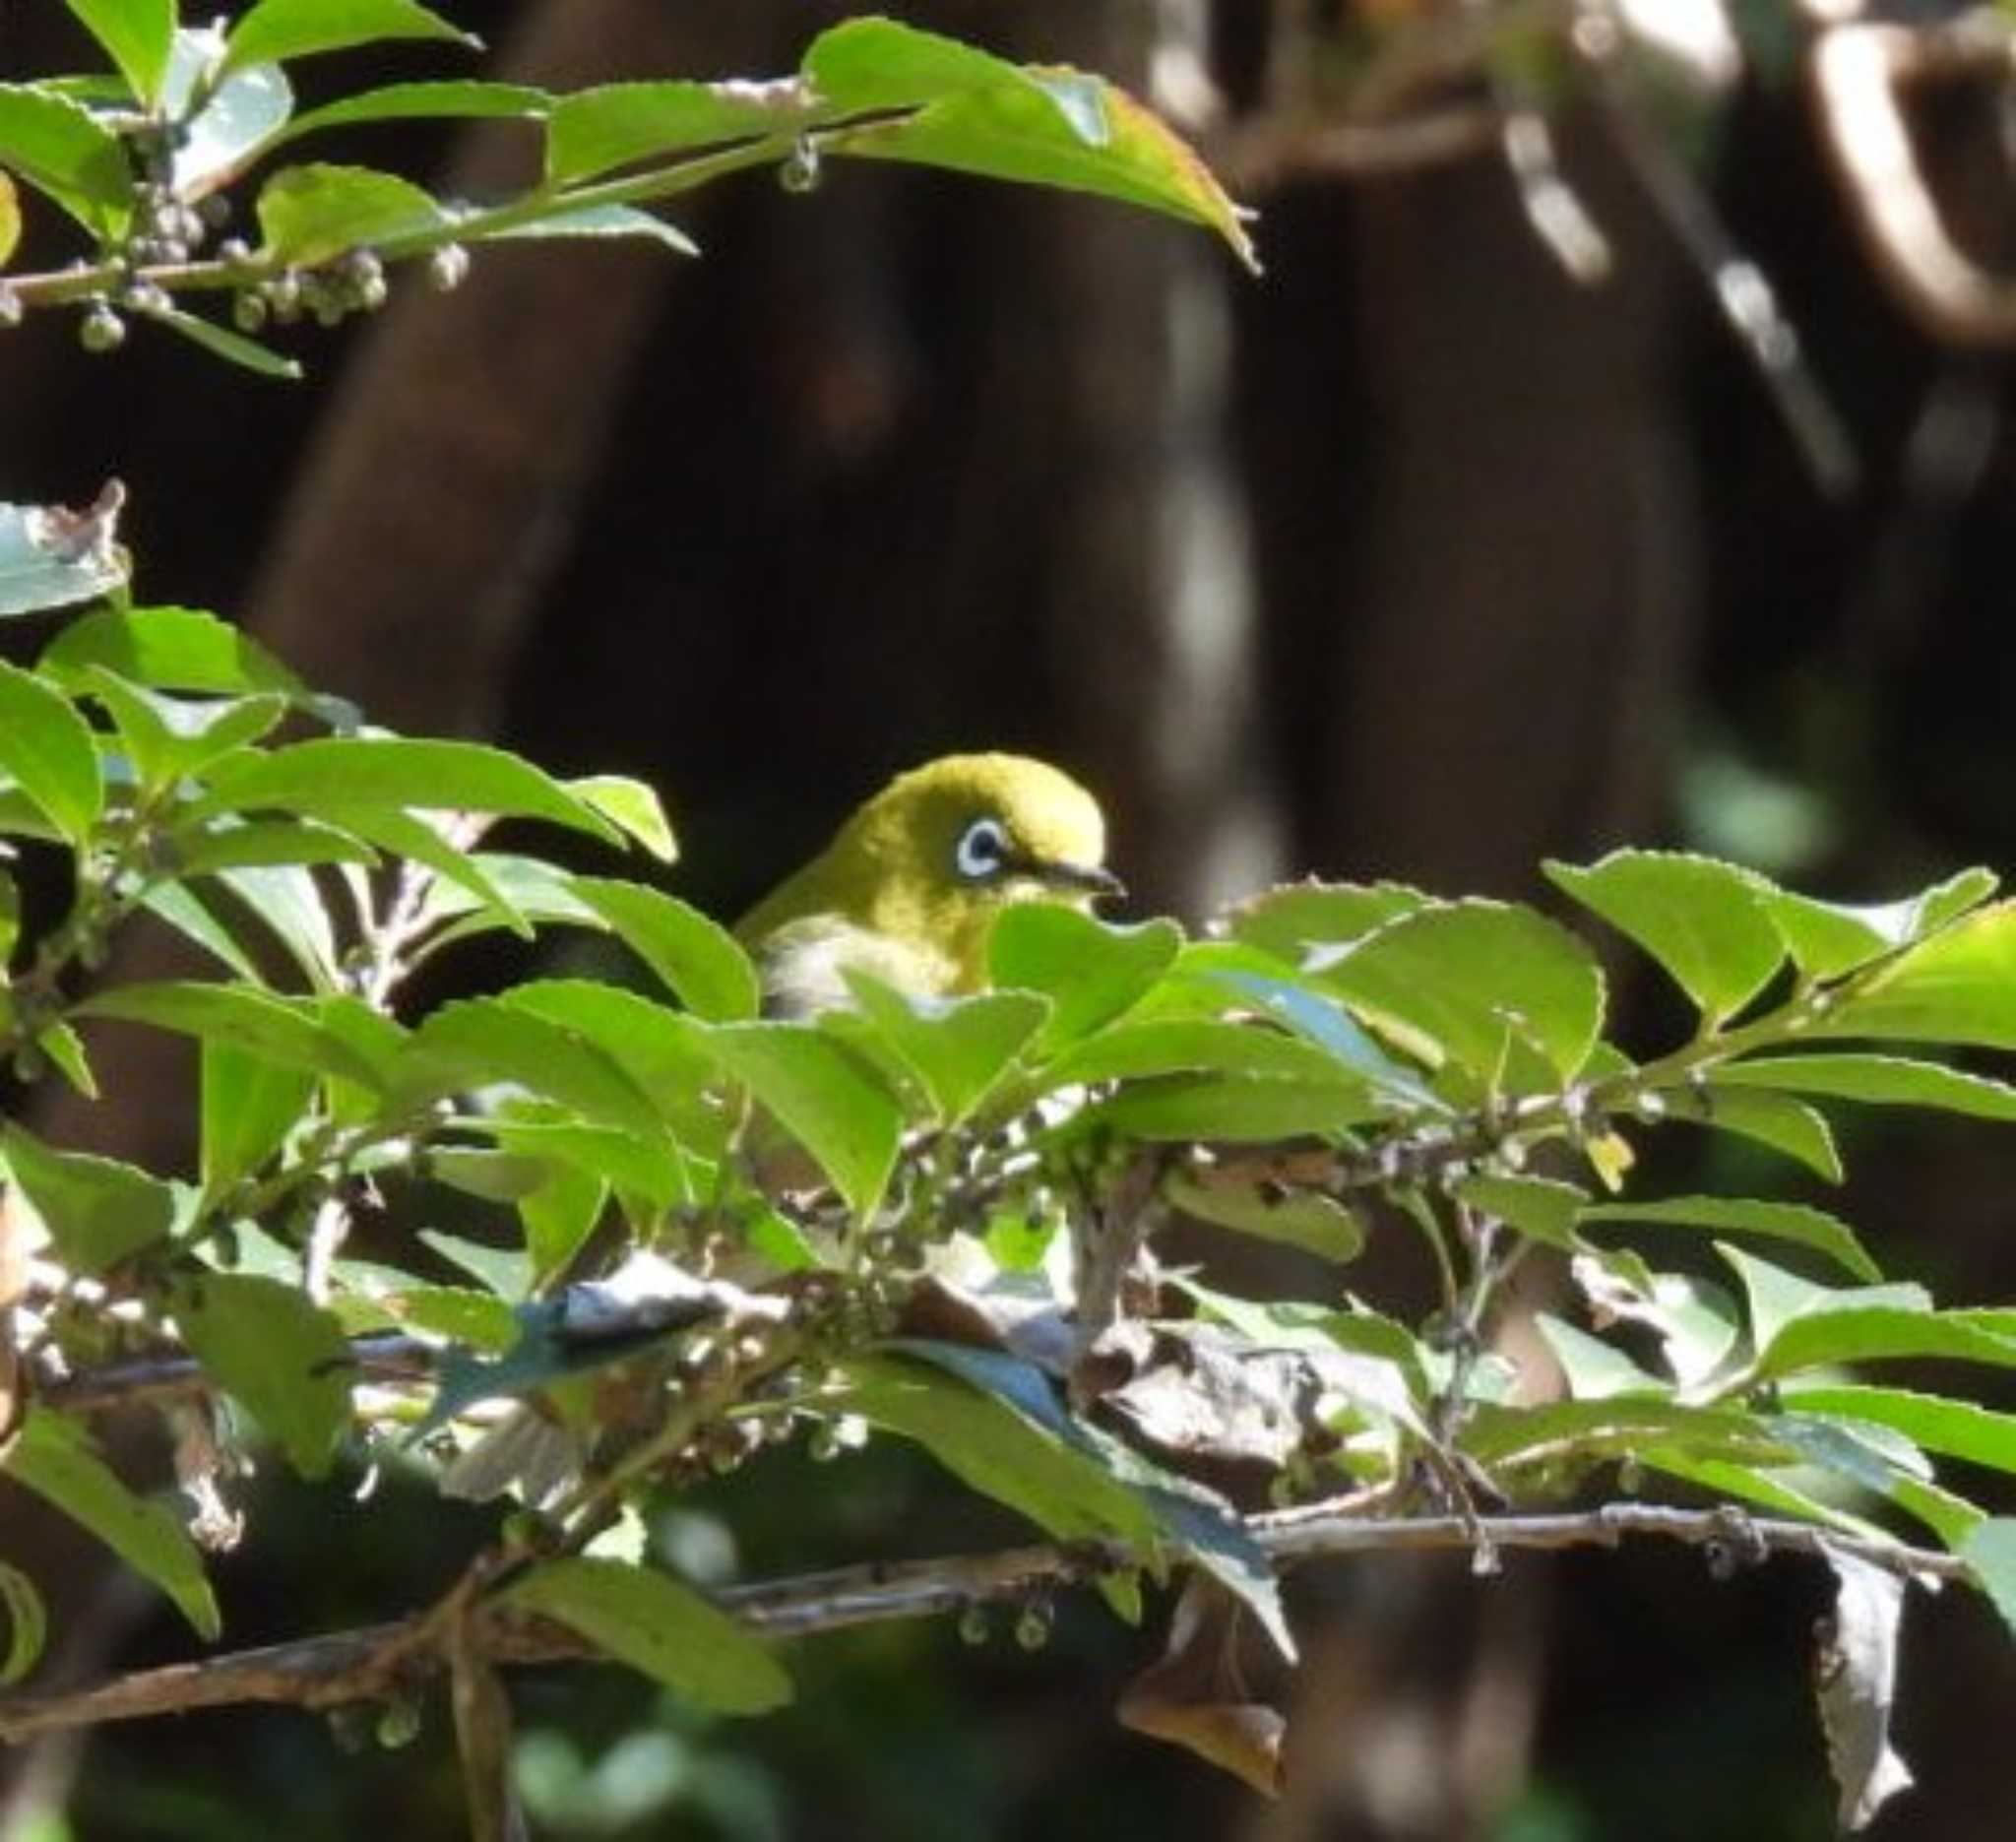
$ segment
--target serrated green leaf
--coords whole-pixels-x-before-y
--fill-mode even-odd
[[[142,893],[141,906],[210,953],[239,977],[256,985],[264,981],[259,969],[222,922],[192,891],[179,883],[158,883]]]
[[[395,1080],[395,1095],[411,1104],[429,1095],[505,1082],[551,1100],[591,1121],[633,1133],[649,1142],[662,1142],[665,1129],[649,1094],[612,1058],[581,1032],[495,997],[453,1002],[432,1012],[412,1034]]]
[[[60,1020],[44,1028],[35,1038],[36,1047],[63,1075],[77,1093],[88,1099],[95,1100],[100,1096],[81,1039],[67,1022]]]
[[[1923,1288],[1911,1284],[1878,1285],[1848,1289],[1824,1287],[1733,1246],[1717,1242],[1716,1251],[1738,1276],[1747,1295],[1752,1341],[1759,1352],[1771,1347],[1787,1325],[1807,1314],[1864,1307],[1892,1308],[1905,1311],[1931,1311],[1932,1302]]]
[[[574,92],[556,101],[547,128],[546,178],[549,184],[571,184],[634,162],[750,137],[796,133],[824,113],[801,82],[788,80],[770,84],[671,81],[616,83]]]
[[[254,206],[262,237],[259,256],[267,262],[310,268],[343,254],[417,234],[450,233],[454,216],[422,189],[398,175],[369,168],[318,163],[284,168],[266,181]]]
[[[6,1654],[0,1658],[0,1687],[9,1687],[21,1682],[33,1668],[46,1646],[47,1615],[43,1600],[29,1576],[4,1560],[0,1560],[0,1610],[4,1610],[8,1636]]]
[[[66,0],[69,10],[85,25],[129,84],[137,100],[145,107],[157,101],[166,73],[176,21],[176,0]]]
[[[1056,1540],[1112,1539],[1148,1546],[1155,1539],[1154,1516],[1149,1505],[1095,1458],[1069,1441],[1041,1372],[1006,1358],[987,1371],[1001,1386],[990,1386],[927,1361],[909,1356],[858,1356],[846,1361],[836,1406],[920,1444],[968,1487],[1020,1512]]]
[[[48,1409],[32,1406],[3,1466],[6,1475],[47,1500],[112,1550],[128,1565],[166,1594],[203,1640],[214,1642],[220,1633],[220,1616],[197,1550],[173,1514],[164,1505],[137,1497],[99,1458],[85,1428]]]
[[[220,765],[208,795],[189,810],[196,815],[224,810],[278,808],[344,823],[346,815],[364,805],[387,805],[403,809],[451,810],[543,819],[616,845],[622,839],[605,818],[540,770],[503,750],[476,743],[379,736],[323,737]]]
[[[1461,1447],[1470,1457],[1486,1466],[1523,1465],[1631,1456],[1653,1442],[1693,1456],[1742,1464],[1781,1464],[1793,1458],[1789,1443],[1752,1415],[1737,1411],[1684,1405],[1669,1400],[1616,1394],[1513,1408],[1486,1402],[1476,1402],[1461,1435]]]
[[[394,1322],[491,1353],[501,1354],[517,1342],[521,1326],[511,1307],[500,1296],[453,1286],[421,1285],[377,1295],[371,1302]]]
[[[116,234],[131,213],[134,180],[120,139],[76,101],[32,85],[0,84],[0,164],[46,196],[96,236]]]
[[[818,1163],[856,1216],[865,1216],[877,1205],[893,1171],[904,1118],[895,1099],[862,1059],[814,1026],[788,1023],[740,1023],[722,1026],[709,1033],[710,1047],[727,1072],[745,1086]]]
[[[1407,1067],[1388,1056],[1335,997],[1299,982],[1229,966],[1208,971],[1199,968],[1195,974],[1217,987],[1251,1002],[1290,1031],[1327,1051],[1343,1068],[1363,1078],[1371,1091],[1396,1109],[1447,1113],[1453,1110]]]
[[[1052,1061],[1043,1072],[1046,1087],[1179,1073],[1247,1074],[1336,1082],[1355,1074],[1331,1052],[1306,1039],[1260,1024],[1205,1018],[1164,1017],[1141,1021],[1127,1020],[1101,1031]]]
[[[2003,1337],[1978,1327],[1959,1314],[1883,1305],[1849,1305],[1839,1308],[1809,1310],[1786,1322],[1756,1361],[1755,1371],[1761,1377],[1787,1376],[1802,1369],[1843,1363],[1860,1363],[1911,1358],[1941,1359],[2016,1367],[2016,1337]]]
[[[208,612],[180,607],[98,610],[67,624],[43,651],[38,666],[44,673],[80,684],[91,667],[104,667],[128,680],[158,690],[222,697],[272,691],[299,700],[308,694],[300,679],[250,635]]]
[[[173,1195],[165,1182],[133,1166],[102,1157],[60,1150],[41,1143],[18,1125],[10,1125],[1,1141],[13,1180],[42,1223],[64,1263],[79,1274],[95,1275],[166,1238],[174,1217]]]
[[[1747,1005],[1785,961],[1785,942],[1759,901],[1763,880],[1736,865],[1685,854],[1620,850],[1586,867],[1548,861],[1543,869],[1555,885],[1630,938],[1662,965],[1710,1021],[1718,1023]]]
[[[1771,1471],[1710,1458],[1697,1458],[1666,1447],[1648,1446],[1636,1455],[1646,1469],[1663,1472],[1719,1496],[1748,1502],[1776,1513],[1874,1540],[1893,1540],[1886,1531],[1865,1518],[1835,1507],[1800,1488],[1801,1473],[1795,1470]]]
[[[1971,1530],[1960,1550],[1982,1590],[1988,1596],[2008,1626],[2012,1636],[2016,1636],[2016,1518],[1998,1517],[1985,1520]]]
[[[1823,1379],[1815,1382],[1790,1381],[1782,1392],[1785,1404],[1809,1414],[1822,1414],[1888,1427],[1928,1451],[2016,1474],[2016,1414],[1989,1409],[1970,1402],[1915,1391]]]
[[[257,64],[218,74],[223,55],[223,32],[213,27],[177,31],[162,95],[162,113],[180,124],[168,150],[171,183],[178,198],[197,199],[234,180],[280,136],[293,111],[293,92],[284,69],[278,64]]]
[[[1549,1312],[1536,1312],[1534,1321],[1550,1353],[1562,1369],[1571,1398],[1580,1401],[1603,1400],[1629,1394],[1665,1397],[1670,1393],[1670,1383],[1641,1367],[1621,1351]]]
[[[708,1021],[732,1022],[756,1018],[762,1005],[756,969],[729,931],[685,902],[644,885],[614,879],[577,875],[569,879],[570,892],[603,920],[689,1010]]]
[[[315,821],[293,820],[235,821],[226,816],[188,833],[167,835],[174,873],[187,878],[229,869],[347,862],[369,867],[378,861],[377,853],[347,833]]]
[[[557,204],[550,213],[489,229],[472,225],[467,240],[473,243],[521,240],[577,239],[600,240],[637,239],[655,242],[678,255],[698,257],[700,248],[681,228],[653,213],[630,205],[608,203],[572,206]]]
[[[1215,1187],[1173,1177],[1164,1185],[1167,1202],[1191,1217],[1254,1238],[1301,1249],[1337,1263],[1349,1263],[1361,1253],[1366,1234],[1362,1220],[1341,1200],[1315,1192],[1298,1192],[1275,1197],[1246,1187]]]
[[[1605,1223],[1673,1225],[1762,1236],[1816,1248],[1861,1279],[1880,1282],[1882,1273],[1848,1224],[1825,1211],[1806,1205],[1764,1200],[1706,1196],[1683,1196],[1637,1203],[1596,1203],[1579,1212],[1581,1225]]]
[[[103,786],[97,753],[89,726],[65,698],[36,675],[0,661],[0,772],[10,777],[67,840],[79,843],[89,835],[103,806]]]
[[[4,271],[18,247],[22,228],[18,192],[4,167],[0,167],[0,271]]]
[[[398,38],[442,40],[480,49],[480,40],[413,0],[259,0],[230,28],[224,69],[234,70],[247,65],[278,62]]]
[[[591,805],[662,863],[676,862],[679,851],[657,791],[646,782],[614,774],[577,778],[566,783],[567,791]]]
[[[349,1423],[350,1354],[337,1319],[297,1289],[264,1277],[215,1272],[188,1280],[176,1289],[173,1309],[182,1336],[207,1372],[253,1415],[302,1476],[315,1480],[328,1474]]]
[[[218,881],[284,946],[318,993],[339,989],[344,972],[325,894],[309,869],[289,864],[255,864],[224,867],[213,872]]]
[[[1984,868],[1958,873],[1915,897],[1883,905],[1856,906],[1827,903],[1766,885],[1759,896],[1796,962],[1810,979],[1831,980],[1931,933],[1993,893],[1998,878]]]
[[[1456,1187],[1456,1194],[1469,1205],[1497,1217],[1528,1238],[1571,1252],[1579,1246],[1576,1226],[1589,1199],[1588,1192],[1573,1184],[1551,1178],[1482,1174],[1464,1178]]]
[[[718,1712],[757,1714],[788,1703],[793,1694],[789,1678],[768,1649],[724,1612],[662,1573],[608,1558],[569,1557],[540,1564],[507,1589],[501,1603],[559,1622],[694,1705]]]
[[[850,970],[844,975],[864,1019],[922,1085],[941,1123],[960,1123],[1015,1064],[1018,1054],[1040,1029],[1049,1012],[1045,1000],[1032,993],[1002,991],[945,1000],[907,994],[866,973]]]
[[[1333,1134],[1384,1118],[1387,1110],[1369,1096],[1363,1083],[1352,1079],[1312,1080],[1290,1077],[1207,1074],[1159,1077],[1125,1084],[1118,1093],[1080,1113],[1076,1122],[1083,1128],[1103,1127],[1119,1134],[1147,1139],[1262,1142],[1306,1134]]]
[[[536,1189],[519,1199],[518,1211],[526,1233],[527,1251],[532,1260],[536,1287],[560,1272],[583,1246],[599,1220],[609,1197],[609,1185],[598,1175],[567,1166],[555,1166]]]
[[[132,682],[106,667],[94,665],[67,675],[107,712],[147,792],[160,792],[181,777],[198,775],[218,759],[266,735],[286,715],[288,700],[281,693],[269,692],[222,700],[192,700],[171,696]]]
[[[1275,887],[1238,903],[1225,912],[1219,921],[1230,937],[1278,955],[1292,967],[1300,967],[1310,949],[1345,945],[1400,917],[1430,905],[1430,898],[1415,888],[1392,882],[1364,885],[1307,882]]]
[[[1587,946],[1556,923],[1527,908],[1474,899],[1411,912],[1338,949],[1317,949],[1308,956],[1309,970],[1348,999],[1363,1018],[1411,1044],[1422,1042],[1436,1061],[1452,1058],[1481,1080],[1514,1092],[1543,1090],[1577,1075],[1597,1042],[1606,1006],[1603,976]]]
[[[1664,1091],[1670,1116],[1761,1143],[1794,1159],[1832,1182],[1841,1183],[1845,1174],[1828,1120],[1816,1110],[1787,1095],[1756,1088],[1723,1085],[1713,1076],[1703,1087]]]
[[[225,1044],[278,1066],[336,1076],[368,1089],[380,1084],[371,1064],[316,1018],[312,1001],[236,986],[189,982],[165,982],[120,986],[88,999],[75,1008],[74,1015],[127,1020]]]
[[[850,133],[844,146],[847,154],[913,161],[968,172],[1099,194],[1170,215],[1215,230],[1250,270],[1258,267],[1238,211],[1195,153],[1149,110],[1101,78],[1062,67],[1017,66],[969,45],[887,19],[850,20],[819,35],[805,53],[801,72],[820,97],[842,112],[914,109],[871,130]]]
[[[2016,1048],[2016,903],[2004,901],[1972,913],[1898,957],[1818,1016],[1807,1028],[1807,1036],[1912,1040],[2005,1048]]]
[[[2016,1087],[1940,1064],[1875,1054],[1817,1054],[1763,1056],[1719,1065],[1714,1076],[1717,1087],[1749,1086],[1848,1100],[1868,1104],[1914,1106],[1998,1120],[2016,1120]]]
[[[517,1304],[528,1299],[533,1279],[532,1261],[523,1246],[498,1247],[430,1230],[421,1230],[419,1239],[433,1251],[489,1290],[497,1299]],[[514,1313],[511,1343],[515,1345],[523,1334],[524,1326]]]
[[[219,1198],[234,1183],[256,1171],[276,1151],[302,1116],[314,1090],[316,1076],[303,1068],[281,1066],[223,1041],[212,1040],[202,1044],[200,1083],[200,1170],[206,1193]]]
[[[299,114],[275,139],[274,146],[289,143],[310,133],[345,126],[413,119],[542,119],[555,101],[546,91],[521,85],[465,80],[409,82],[389,85],[347,96]]]
[[[1056,903],[1012,903],[996,919],[988,942],[989,981],[994,989],[1028,989],[1049,998],[1053,1009],[1032,1051],[1039,1058],[1075,1044],[1118,1016],[1147,992],[1174,958],[1183,938],[1178,926],[1165,920],[1131,926],[1108,923]]]
[[[528,940],[534,935],[533,920],[491,873],[492,856],[462,850],[429,819],[395,806],[350,806],[335,800],[326,804],[326,814],[338,824],[388,853],[433,870],[439,881],[429,890],[423,914],[450,912],[452,905],[438,899],[445,888],[460,892],[463,906],[473,907],[481,916],[464,923],[463,934],[500,926]],[[541,871],[551,879],[564,880],[566,872],[541,864]],[[438,935],[429,941],[430,948],[446,943]]]

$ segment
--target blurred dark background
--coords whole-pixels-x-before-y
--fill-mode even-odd
[[[1251,0],[940,0],[897,10],[1017,56],[1097,67],[1185,117],[1261,216],[1257,282],[1199,232],[1094,201],[839,163],[807,199],[756,175],[699,195],[681,218],[706,259],[577,245],[489,249],[452,297],[400,278],[379,320],[291,340],[314,377],[290,388],[225,369],[142,329],[116,360],[88,358],[56,315],[0,338],[0,498],[84,503],[111,472],[127,480],[142,600],[217,607],[392,728],[494,737],[561,772],[624,771],[662,788],[685,852],[674,886],[724,915],[755,896],[889,772],[952,747],[1018,746],[1064,762],[1102,794],[1137,909],[1202,920],[1219,900],[1302,871],[1542,899],[1538,859],[1669,842],[1738,857],[1818,894],[1883,900],[1965,862],[2007,860],[2016,820],[2007,366],[1996,350],[1908,313],[1828,161],[1788,0],[1663,9],[1739,32],[1705,85],[1647,52],[1642,82],[1581,91],[1567,61],[1446,51],[1450,15]],[[1048,1649],[963,1648],[950,1626],[881,1629],[804,1646],[797,1707],[761,1724],[699,1723],[617,1671],[529,1674],[514,1685],[539,1832],[571,1837],[995,1839],[1823,1838],[1833,1803],[1806,1690],[1817,1574],[1785,1561],[1720,1585],[1687,1554],[1513,1559],[1482,1583],[1456,1561],[1368,1558],[1293,1582],[1307,1652],[1279,1806],[1111,1722],[1108,1709],[1155,1641],[1067,1604]],[[17,1757],[1,1837],[454,1836],[458,1791],[438,1704],[411,1748],[346,1750],[329,1727],[288,1713],[189,1717]],[[395,1478],[369,1505],[267,1475],[220,1582],[233,1645],[388,1616],[442,1585],[486,1524]],[[661,1542],[707,1577],[1003,1540],[1007,1526],[881,1443],[829,1467],[787,1453],[667,1511]],[[618,77],[778,75],[842,8],[780,0],[473,0],[447,9],[491,43],[482,74],[564,87]],[[2004,1839],[2016,1826],[2007,1746],[2016,1653],[1980,1601],[1953,1592],[1915,1607],[1904,1665],[1901,1742],[1922,1784],[1876,1824],[1878,1838]],[[1890,1268],[1958,1301],[2006,1302],[2016,1285],[2007,1148],[1991,1127],[1847,1120],[1851,1215]],[[1608,246],[1607,279],[1572,280],[1497,148],[1324,140],[1320,116],[1413,31],[1426,49],[1406,106],[1437,121],[1546,102],[1560,174]],[[2015,227],[2000,96],[1950,75],[1912,94],[1921,154],[1971,252],[1991,265]],[[81,1676],[187,1654],[186,1636],[67,1534],[52,1550],[87,1615],[62,1668]],[[134,1049],[108,1102],[63,1128],[171,1169],[187,1158],[183,1062]],[[482,197],[527,176],[532,150],[513,134],[377,131],[332,147]],[[1716,306],[1715,261],[1754,258],[1802,343],[1804,358],[1770,375]],[[73,67],[82,36],[54,6],[0,17],[8,75]],[[311,66],[306,89],[461,69],[417,48]],[[1351,1283],[1382,1301],[1419,1284],[1405,1248],[1378,1249]],[[1650,982],[1618,997],[1647,1042],[1676,1022]]]

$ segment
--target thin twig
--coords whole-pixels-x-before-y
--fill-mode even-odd
[[[1969,1580],[1972,1571],[1958,1556],[1789,1520],[1753,1518],[1730,1507],[1699,1510],[1624,1501],[1556,1514],[1366,1520],[1361,1498],[1345,1498],[1251,1517],[1246,1531],[1279,1566],[1354,1555],[1406,1552],[1614,1548],[1626,1537],[1656,1537],[1745,1556],[1846,1554],[1909,1580]],[[130,1675],[73,1693],[0,1700],[0,1744],[114,1721],[252,1702],[284,1703],[313,1709],[386,1696],[440,1669],[438,1609],[408,1620]],[[1093,1544],[1036,1546],[989,1554],[850,1567],[724,1590],[717,1601],[761,1636],[793,1637],[862,1624],[931,1617],[1078,1584],[1135,1562],[1121,1545]],[[519,1665],[593,1658],[595,1648],[569,1631],[492,1607],[483,1615],[472,1638],[493,1664]]]

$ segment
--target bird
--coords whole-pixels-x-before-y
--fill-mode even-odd
[[[746,912],[733,931],[757,962],[768,1014],[792,1019],[851,1004],[846,974],[864,971],[914,998],[952,998],[973,993],[986,985],[987,935],[996,915],[1012,902],[1048,901],[1083,908],[1125,891],[1104,862],[1106,826],[1095,796],[1062,770],[1030,756],[990,752],[943,756],[900,775],[856,809],[820,853]]]

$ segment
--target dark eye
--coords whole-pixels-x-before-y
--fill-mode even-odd
[[[1009,860],[1009,841],[1003,826],[991,817],[975,820],[961,835],[955,849],[955,867],[961,876],[972,881],[985,881],[999,875]]]

